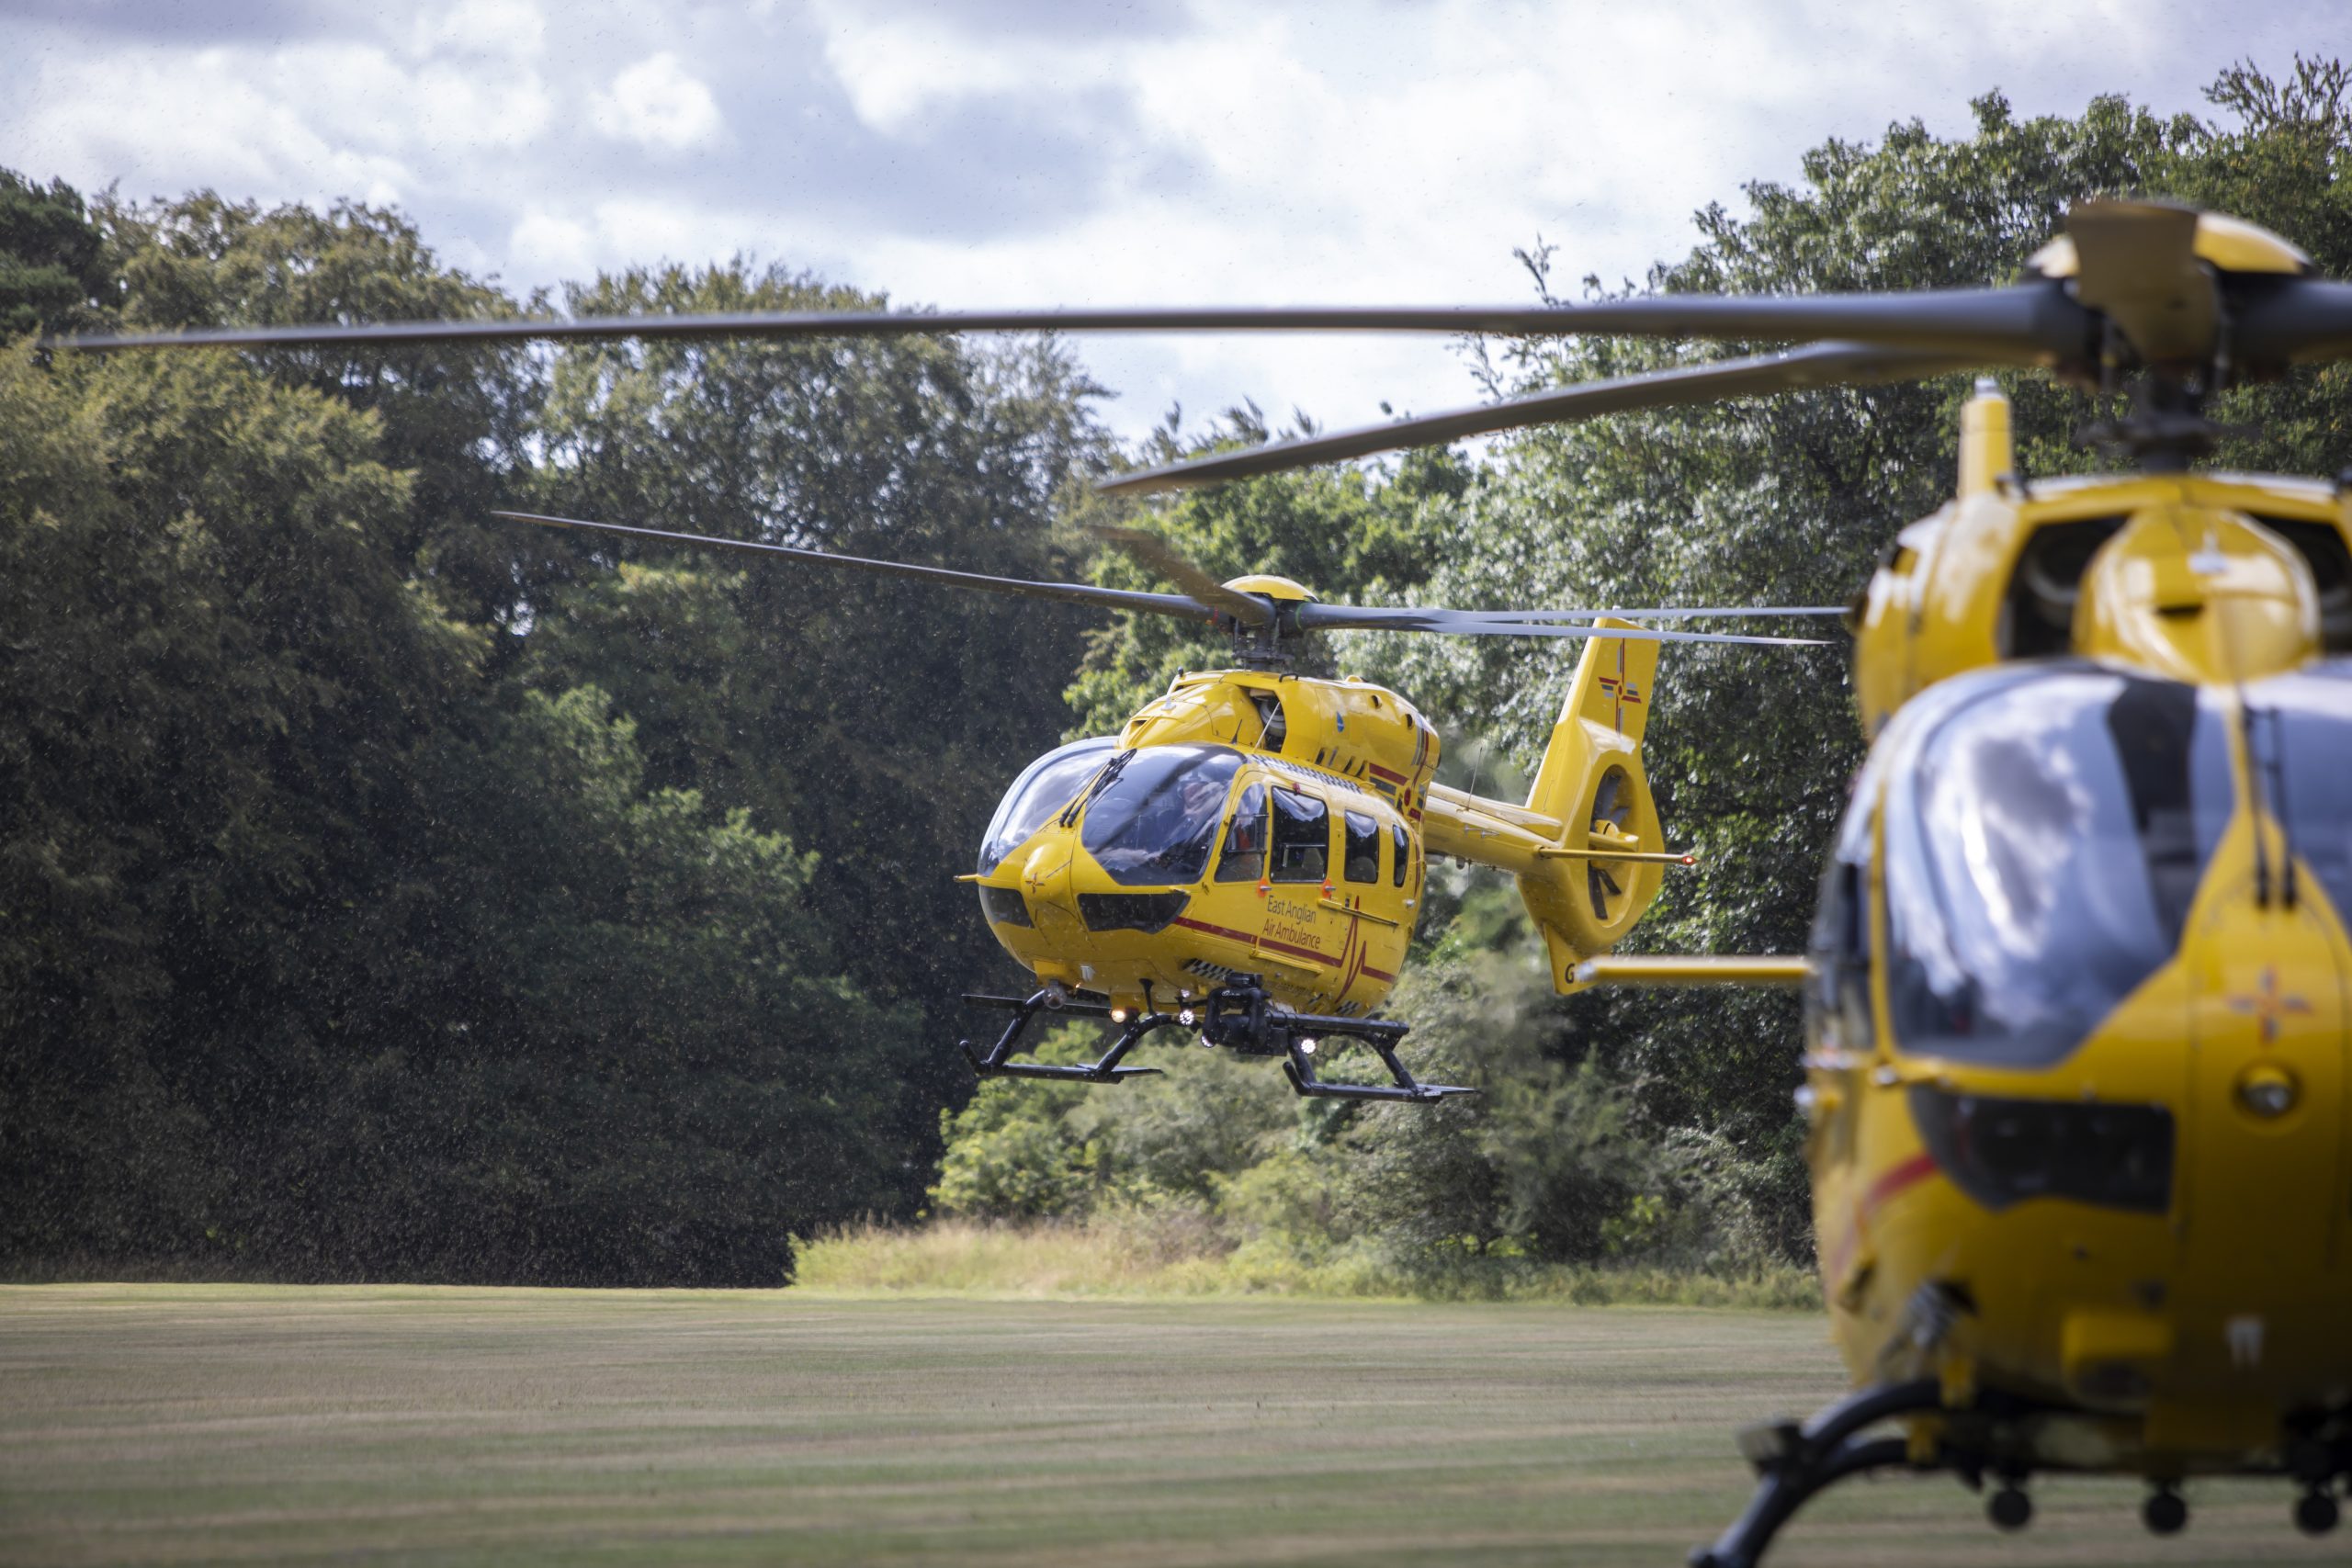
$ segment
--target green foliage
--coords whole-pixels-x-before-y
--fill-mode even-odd
[[[106,261],[101,231],[88,218],[80,194],[56,179],[45,190],[12,171],[0,168],[0,340],[37,333],[60,333],[99,324],[114,300],[118,283]]]
[[[1082,383],[1055,352],[916,344],[865,361],[828,350],[790,366],[711,355],[640,376],[602,366],[603,400],[519,353],[187,355],[0,362],[0,784],[13,807],[0,832],[0,1253],[20,1269],[187,1268],[307,1278],[392,1276],[555,1282],[776,1283],[789,1272],[789,1233],[911,1207],[936,1143],[935,1107],[956,1083],[923,1011],[993,954],[950,881],[1003,780],[1057,728],[1051,682],[1001,701],[1001,671],[1075,662],[1066,626],[949,614],[836,582],[792,583],[633,559],[617,571],[571,544],[484,520],[488,506],[551,498],[641,516],[645,496],[728,475],[747,523],[788,488],[843,546],[1017,570],[1064,468],[1091,448]],[[402,218],[357,206],[264,211],[203,195],[151,208],[98,207],[128,320],[182,323],[508,313],[511,300],[439,265]],[[729,448],[735,398],[772,403],[755,450]],[[658,441],[639,446],[639,413],[659,413]]]
[[[1229,1172],[1247,1169],[1276,1142],[1295,1119],[1286,1099],[1269,1094],[1268,1074],[1211,1053],[1163,1054],[1164,1079],[1150,1080],[1148,1092],[1105,1093],[1077,1085],[1002,1079],[987,1081],[962,1109],[942,1113],[942,1130],[946,1147],[930,1200],[939,1213],[977,1217],[1056,1217],[1089,1213],[1107,1204],[1215,1201]],[[1089,1059],[1102,1049],[1098,1029],[1072,1023],[1039,1040],[1034,1055],[1040,1062],[1065,1063]]]
[[[1589,1265],[1546,1263],[1498,1252],[1406,1258],[1362,1246],[1334,1248],[1318,1257],[1231,1241],[1209,1228],[1170,1229],[1162,1212],[1125,1209],[1080,1220],[1009,1224],[952,1219],[913,1228],[861,1224],[805,1239],[799,1244],[797,1288],[842,1296],[943,1296],[967,1299],[1261,1297],[1534,1303],[1587,1306],[1656,1305],[1818,1312],[1821,1288],[1811,1271],[1782,1263],[1733,1274],[1620,1260]]]
[[[1404,454],[1392,471],[1317,470],[1180,493],[1138,519],[1135,504],[1083,495],[1070,498],[1069,517],[1078,525],[1145,525],[1222,581],[1257,572],[1290,577],[1328,601],[1377,604],[1402,602],[1426,582],[1445,547],[1454,515],[1476,481],[1476,471],[1452,450]],[[1079,678],[1065,695],[1079,716],[1069,737],[1114,733],[1130,715],[1159,694],[1180,671],[1220,666],[1230,659],[1229,647],[1187,625],[1166,617],[1125,616],[1090,637]],[[1271,434],[1254,410],[1244,408],[1194,440],[1182,438],[1172,417],[1146,449],[1145,461],[1155,465],[1231,446],[1261,444]],[[1108,587],[1150,590],[1166,586],[1121,552],[1105,549],[1093,561],[1092,580]]]
[[[1088,1097],[1084,1086],[998,1078],[985,1082],[961,1109],[942,1111],[943,1155],[939,1178],[928,1194],[936,1212],[951,1215],[1058,1217],[1089,1210],[1108,1176],[1105,1151],[1089,1140],[1070,1118]],[[1084,1059],[1088,1043],[1083,1029],[1060,1030],[1038,1042],[1032,1055],[1044,1063],[1064,1064]]]
[[[964,1220],[1106,1224],[1132,1243],[1147,1216],[1183,1216],[1204,1257],[1233,1255],[1246,1269],[1308,1269],[1331,1290],[1335,1269],[1385,1280],[1427,1275],[1429,1291],[1478,1259],[1541,1266],[1665,1262],[1728,1278],[1771,1268],[1786,1239],[1763,1234],[1744,1194],[1757,1172],[1723,1141],[1694,1132],[1660,1141],[1640,1124],[1636,1094],[1565,1037],[1525,917],[1494,887],[1470,898],[1455,932],[1491,931],[1494,942],[1445,942],[1407,982],[1398,1009],[1415,1021],[1414,1059],[1430,1075],[1480,1089],[1480,1098],[1430,1108],[1294,1101],[1271,1066],[1182,1049],[1154,1058],[1169,1076],[1110,1091],[997,1079],[944,1122],[948,1147],[933,1200],[938,1213]],[[1075,1060],[1101,1046],[1090,1030],[1059,1030],[1038,1053],[1046,1060]]]
[[[965,889],[955,886],[1005,784],[1054,741],[1063,718],[1050,675],[1076,662],[1082,615],[777,562],[752,570],[716,570],[709,557],[547,533],[526,541],[538,593],[524,677],[550,689],[595,680],[635,718],[656,784],[692,788],[823,850],[809,891],[859,991],[910,1007],[910,1038],[888,1077],[890,1136],[930,1163],[939,1105],[964,1094],[969,1075],[947,1045],[966,1023],[956,995],[1005,964]],[[541,510],[1021,577],[1068,576],[1047,525],[1053,497],[1104,445],[1085,404],[1095,389],[1052,341],[985,348],[942,338],[880,342],[621,344],[566,350],[556,358],[538,429],[546,446],[531,499]],[[879,309],[882,298],[741,264],[633,272],[570,291],[576,313]]]
[[[122,314],[129,323],[164,327],[508,317],[518,313],[515,302],[496,288],[441,265],[411,221],[396,212],[345,200],[322,214],[298,204],[266,209],[205,191],[165,204],[99,203],[110,265],[123,276]],[[282,347],[250,355],[247,362],[284,384],[309,388],[378,417],[380,460],[411,474],[413,502],[384,541],[409,571],[455,615],[476,625],[505,625],[518,609],[514,581],[525,559],[510,527],[488,517],[528,463],[525,446],[541,389],[536,363],[521,346]]]

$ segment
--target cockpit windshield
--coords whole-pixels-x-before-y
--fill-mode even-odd
[[[1145,748],[1127,754],[1116,774],[1098,789],[1087,806],[1080,831],[1080,843],[1115,881],[1128,886],[1195,883],[1202,877],[1239,761],[1239,754],[1219,746],[1173,745]]]
[[[985,835],[977,868],[984,875],[993,871],[1011,852],[1029,839],[1049,817],[1070,804],[1115,750],[1115,739],[1108,736],[1082,739],[1064,746],[1031,762],[1001,800]]]
[[[1923,697],[1917,725],[1891,769],[1884,807],[1890,1009],[1896,1039],[1905,1050],[2003,1065],[2043,1065],[2064,1058],[2177,950],[2188,906],[2234,802],[2222,715],[2200,707],[2194,687],[2084,667],[2046,668],[1954,684],[1941,698]]]

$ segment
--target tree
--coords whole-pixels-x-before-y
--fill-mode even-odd
[[[442,265],[411,221],[396,211],[344,200],[322,213],[294,203],[269,209],[201,191],[170,202],[99,204],[110,264],[123,276],[122,313],[130,324],[167,328],[513,317],[518,303],[493,285]],[[413,476],[411,501],[402,525],[384,540],[408,571],[457,617],[480,626],[512,626],[520,609],[537,548],[487,514],[510,498],[529,461],[526,447],[541,387],[538,362],[519,345],[349,345],[275,348],[249,353],[245,361],[287,385],[308,388],[378,417],[381,458]]]
[[[101,325],[117,297],[118,281],[106,262],[102,234],[87,215],[81,195],[60,180],[53,180],[46,190],[12,171],[0,168],[0,339],[37,333],[62,333]]]
[[[1193,491],[1142,507],[1075,493],[1068,498],[1072,521],[1081,527],[1108,525],[1147,527],[1221,580],[1259,572],[1291,577],[1324,599],[1376,604],[1410,594],[1428,580],[1477,472],[1456,453],[1442,449],[1406,454],[1391,470],[1322,469]],[[1114,733],[1129,716],[1162,693],[1179,670],[1217,666],[1230,660],[1230,648],[1192,626],[1165,617],[1124,615],[1089,638],[1085,660],[1066,697],[1079,716],[1070,736]],[[1183,438],[1172,414],[1147,447],[1141,461],[1153,466],[1230,446],[1263,443],[1271,434],[1255,409],[1244,406],[1194,438]],[[1105,549],[1092,561],[1091,579],[1108,587],[1164,591],[1168,586],[1122,553]],[[1329,673],[1339,649],[1318,647],[1308,653],[1307,672]]]
[[[535,596],[526,679],[551,690],[593,679],[634,716],[655,784],[695,789],[822,852],[807,896],[862,995],[906,1005],[907,1039],[888,1043],[895,1146],[920,1153],[900,1199],[910,1208],[937,1143],[937,1108],[969,1092],[953,1042],[968,1022],[957,997],[1006,964],[955,874],[966,869],[1001,792],[1058,732],[1057,676],[1076,662],[1084,614],[798,566],[549,535],[546,590]],[[1102,459],[1106,443],[1086,406],[1095,390],[1052,339],[984,347],[941,338],[881,341],[628,343],[567,350],[557,360],[540,429],[548,456],[536,491],[547,511],[1021,577],[1066,577],[1071,569],[1049,531],[1054,495]],[[741,265],[631,273],[571,291],[575,312],[880,309],[883,299],[784,270]]]

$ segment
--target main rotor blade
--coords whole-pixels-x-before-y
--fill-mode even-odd
[[[1832,647],[1827,640],[1740,634],[1702,633],[1525,621],[1493,620],[1450,611],[1402,612],[1393,617],[1374,621],[1355,618],[1362,613],[1346,607],[1309,604],[1298,606],[1299,625],[1310,630],[1370,629],[1447,635],[1560,637],[1598,637],[1641,641],[1719,643],[1789,647]],[[1310,617],[1310,611],[1339,611],[1330,618]]]
[[[2197,258],[2198,214],[2196,209],[2154,201],[2099,200],[2076,203],[2068,212],[2065,231],[2074,243],[2077,264],[2076,299],[2082,305],[2104,313],[2119,326],[2144,363],[2203,363],[2212,355],[2219,321],[2219,298],[2213,277]]]
[[[1262,626],[1273,619],[1273,609],[1264,601],[1228,588],[1204,570],[1181,555],[1162,538],[1136,530],[1102,526],[1091,529],[1092,534],[1124,549],[1137,561],[1184,589],[1191,597],[1218,609],[1247,626]]]
[[[2231,344],[2234,356],[2259,367],[2352,357],[2352,283],[2312,277],[2287,277],[2243,285],[2231,331]]]
[[[570,340],[878,337],[985,332],[1416,332],[1451,334],[1545,335],[1620,334],[1681,339],[1803,342],[1832,338],[1968,357],[1968,363],[2054,366],[2095,354],[2096,323],[2054,281],[2040,280],[2009,287],[1879,295],[1742,296],[1667,295],[1579,305],[1209,307],[919,311],[801,311],[240,326],[44,339],[44,346],[95,352],[165,347],[255,348],[347,344],[481,344]]]
[[[1418,624],[1436,615],[1498,625],[1535,624],[1610,616],[1626,619],[1683,620],[1706,618],[1806,617],[1843,616],[1849,613],[1848,606],[1759,606],[1752,608],[1659,608],[1656,607],[1469,611],[1434,607],[1351,606],[1318,603],[1300,605],[1295,613],[1301,626],[1312,629],[1424,629]]]
[[[495,511],[492,516],[550,526],[655,539],[673,543],[786,558],[871,573],[918,579],[947,586],[1006,595],[1076,603],[1214,623],[1220,619],[1220,611],[1184,595],[1133,592],[1080,584],[1015,580],[911,564],[884,561],[766,543],[693,535],[644,527],[515,512]]]
[[[1872,384],[1922,378],[1973,367],[1979,360],[1931,356],[1851,343],[1830,343],[1775,355],[1730,360],[1568,386],[1484,405],[1214,456],[1122,475],[1096,484],[1103,494],[1131,494],[1196,486],[1363,457],[1404,447],[1441,444],[1467,436],[1642,409],[1676,406],[1797,389]]]

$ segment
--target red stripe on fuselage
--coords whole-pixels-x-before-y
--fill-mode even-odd
[[[1937,1168],[1930,1155],[1922,1152],[1882,1173],[1866,1192],[1861,1204],[1862,1214],[1866,1218],[1902,1191],[1937,1172]]]
[[[1848,1267],[1862,1238],[1863,1230],[1879,1208],[1923,1179],[1938,1172],[1932,1157],[1923,1152],[1883,1172],[1855,1205],[1851,1221],[1830,1252],[1825,1275],[1829,1290],[1840,1290]]]
[[[1180,916],[1173,923],[1181,927],[1232,941],[1311,960],[1325,966],[1337,967],[1335,961],[1325,953],[1261,936],[1254,938],[1246,933]]]
[[[1337,967],[1336,962],[1328,955],[1317,951],[1280,942],[1261,935],[1257,941],[1260,947],[1311,960],[1319,964],[1329,967]]]
[[[1184,917],[1179,916],[1173,923],[1181,927],[1214,935],[1248,945],[1256,941],[1250,934]]]

